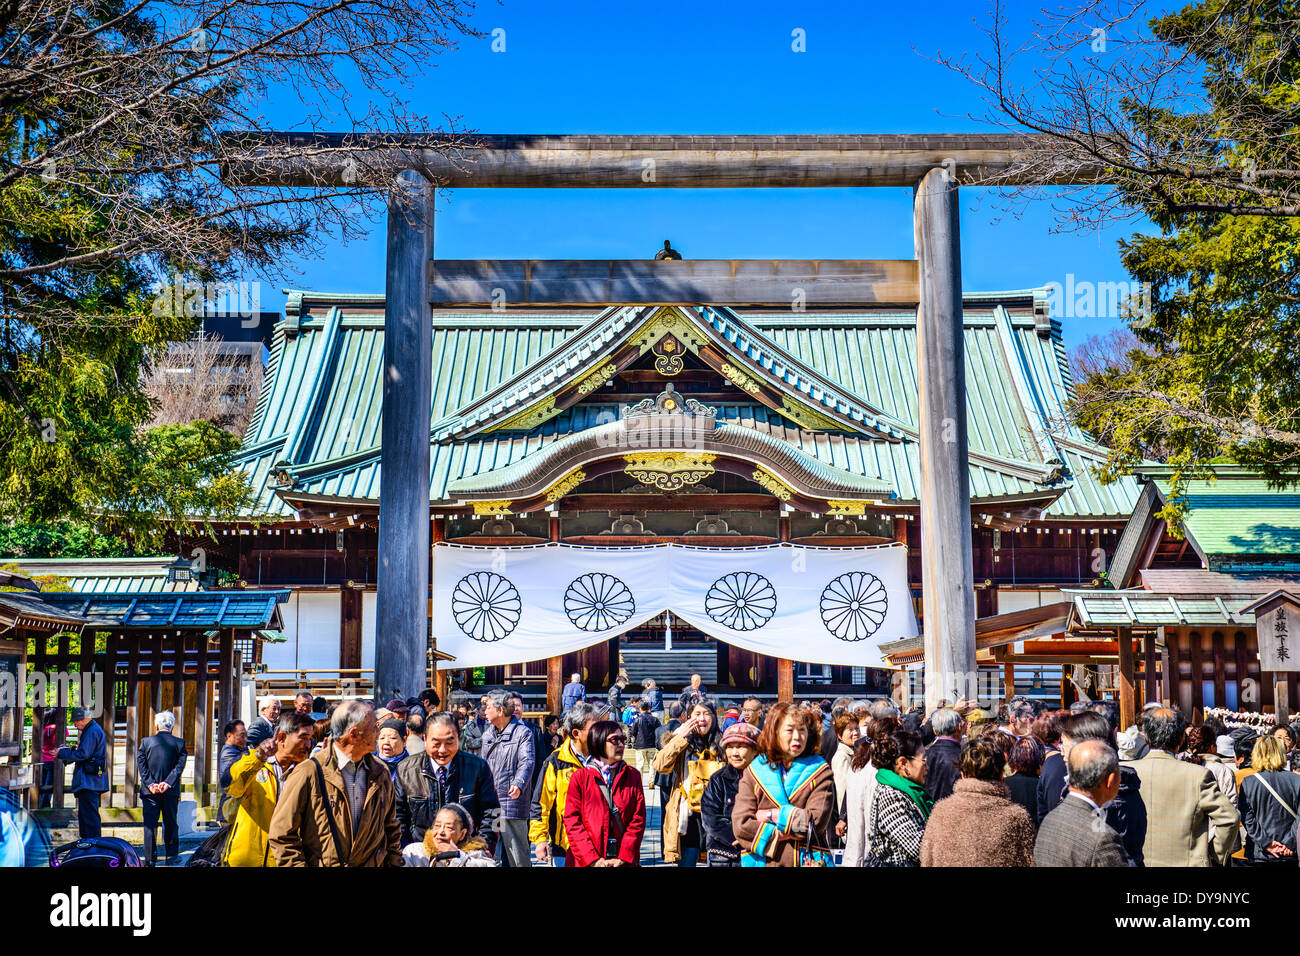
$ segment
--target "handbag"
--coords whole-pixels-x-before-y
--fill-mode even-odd
[[[835,867],[834,856],[827,850],[814,846],[813,837],[815,831],[810,817],[808,823],[806,843],[803,847],[798,848],[796,855],[796,867]]]
[[[615,807],[610,789],[599,770],[591,767],[595,771],[597,785],[606,803],[609,813],[610,830],[604,853],[604,859],[619,859],[619,850],[621,843],[621,838],[625,829],[622,820]]]

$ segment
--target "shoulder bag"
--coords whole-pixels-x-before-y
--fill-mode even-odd
[[[320,761],[315,758],[311,758],[313,763],[316,782],[323,803],[332,840],[339,858],[340,866],[347,867],[348,863],[344,857],[341,836],[336,824],[326,787],[326,783]]]

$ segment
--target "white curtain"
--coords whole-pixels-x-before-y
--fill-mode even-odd
[[[554,544],[509,548],[484,548],[443,543],[434,546],[434,633],[439,649],[457,658],[439,665],[445,669],[497,665],[557,656],[615,637],[668,609],[714,638],[758,653],[814,663],[857,666],[883,666],[878,644],[918,634],[906,572],[906,549],[902,544],[852,549],[776,545],[758,548],[702,548],[672,544],[608,549]]]

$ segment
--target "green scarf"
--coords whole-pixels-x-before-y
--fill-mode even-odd
[[[928,819],[933,806],[933,802],[922,786],[901,776],[887,768],[877,769],[876,780],[877,784],[889,786],[901,792],[912,800],[921,811],[923,819]]]

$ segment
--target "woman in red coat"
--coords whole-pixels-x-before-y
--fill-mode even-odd
[[[606,720],[594,723],[589,730],[587,741],[592,762],[574,773],[569,782],[563,818],[569,842],[569,866],[638,866],[640,846],[645,829],[646,809],[641,774],[622,760],[627,740],[622,724]]]

